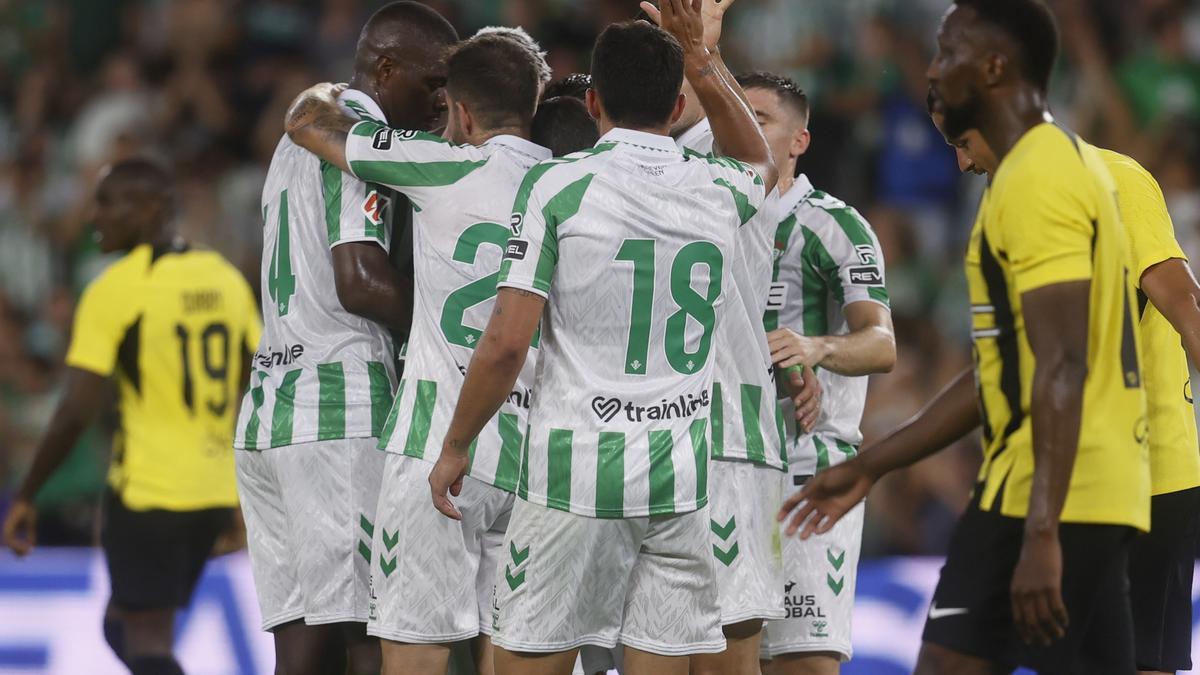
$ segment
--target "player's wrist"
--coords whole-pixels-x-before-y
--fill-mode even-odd
[[[707,79],[717,75],[717,56],[713,51],[703,45],[697,45],[691,48],[685,47],[684,52],[684,65],[685,75],[694,88]]]

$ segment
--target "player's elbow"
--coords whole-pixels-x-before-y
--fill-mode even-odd
[[[359,268],[335,266],[335,290],[339,302],[346,311],[356,315],[369,317],[375,314],[373,296],[368,281]]]
[[[879,346],[876,352],[877,358],[874,373],[889,373],[894,369],[897,359],[897,353],[894,335],[890,331],[886,331],[879,339]]]

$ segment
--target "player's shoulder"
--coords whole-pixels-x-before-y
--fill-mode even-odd
[[[571,185],[596,174],[612,159],[612,153],[617,143],[601,143],[594,147],[560,157],[549,159],[539,162],[529,169],[524,178],[521,188],[522,193],[549,197]]]
[[[94,298],[114,293],[118,293],[145,278],[146,270],[152,261],[153,255],[152,247],[148,244],[144,244],[135,247],[122,255],[104,268],[85,288],[84,296]]]
[[[1052,123],[1042,123],[1028,131],[1016,144],[1002,162],[993,182],[993,192],[1010,193],[1009,188],[1016,188],[1015,193],[1028,197],[1028,191],[1048,185],[1068,186],[1072,184],[1081,185],[1104,173],[1104,169],[1093,148],[1071,131]]]
[[[1157,181],[1149,171],[1132,157],[1110,150],[1097,147],[1096,151],[1111,175],[1121,198],[1146,199],[1164,200],[1161,189]]]
[[[822,237],[838,236],[854,240],[869,238],[872,229],[866,218],[855,208],[844,201],[828,193],[814,188],[798,201],[793,210],[799,224]]]
[[[388,151],[397,143],[404,143],[407,150],[411,153],[424,153],[432,155],[451,156],[466,161],[486,160],[490,152],[478,146],[467,144],[457,144],[448,139],[430,132],[389,127],[378,121],[365,119],[355,123],[350,132],[351,137],[370,138],[371,148],[380,151]]]

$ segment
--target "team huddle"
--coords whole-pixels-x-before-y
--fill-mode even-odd
[[[21,554],[32,546],[33,498],[102,400],[101,382],[117,375],[124,431],[110,474],[103,542],[114,584],[104,637],[134,675],[183,673],[171,652],[173,610],[186,605],[206,558],[240,504],[264,627],[274,635],[278,674],[444,674],[463,643],[477,673],[506,675],[590,673],[833,674],[852,657],[851,624],[866,494],[877,479],[982,428],[984,459],[970,505],[957,526],[927,618],[917,673],[1167,673],[1190,668],[1192,556],[1200,527],[1200,455],[1190,396],[1188,358],[1200,359],[1200,297],[1154,178],[1130,158],[1094,147],[1053,121],[1044,99],[1058,44],[1054,18],[1040,0],[955,0],[942,21],[930,76],[929,113],[966,170],[990,176],[965,257],[975,362],[909,423],[860,450],[868,375],[891,370],[897,359],[880,242],[856,209],[815,187],[796,167],[810,144],[807,97],[790,79],[769,73],[730,74],[719,53],[722,21],[733,0],[642,2],[644,19],[610,25],[595,41],[590,72],[554,82],[540,46],[520,28],[487,28],[464,40],[437,12],[413,1],[385,5],[362,28],[349,85],[316,84],[292,103],[263,188],[262,336],[249,289],[226,263],[169,236],[169,176],[144,159],[114,165],[96,191],[103,247],[129,252],[84,294],[71,344],[67,393],[5,524],[5,542]],[[193,459],[169,476],[152,462],[184,430],[198,439]]]

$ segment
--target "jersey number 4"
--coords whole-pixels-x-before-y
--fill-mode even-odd
[[[685,374],[695,373],[708,360],[716,317],[714,306],[721,293],[723,258],[717,246],[709,242],[697,241],[684,245],[675,256],[671,264],[669,282],[671,298],[678,309],[666,319],[664,349],[668,362],[675,371]],[[625,239],[615,257],[615,261],[631,263],[633,268],[633,287],[628,338],[625,363],[625,374],[646,374],[652,320],[655,315],[653,305],[655,294],[655,239]],[[703,296],[692,287],[693,268],[702,264],[708,268],[707,288]],[[699,324],[701,332],[694,351],[687,351],[687,332],[689,318]]]
[[[276,306],[279,316],[284,316],[289,312],[290,297],[296,293],[296,279],[293,273],[290,255],[290,242],[288,216],[288,198],[287,189],[280,194],[278,229],[268,273],[268,294]],[[267,211],[264,205],[264,222],[267,217]]]

